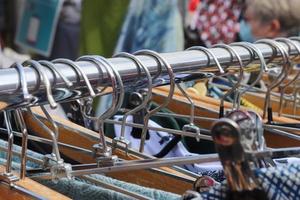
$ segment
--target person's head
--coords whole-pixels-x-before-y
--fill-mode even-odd
[[[241,24],[240,36],[243,41],[243,32],[249,31],[251,30],[252,35],[255,39],[266,38],[282,37],[295,36],[299,34],[300,20],[300,0],[246,0],[246,9],[244,15],[244,20]]]

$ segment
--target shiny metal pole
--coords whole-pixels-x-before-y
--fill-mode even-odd
[[[174,72],[184,72],[200,70],[208,70],[214,73],[219,72],[213,60],[213,59],[207,57],[205,53],[199,51],[192,50],[188,51],[184,51],[168,53],[160,53],[172,67]],[[14,94],[20,93],[20,82],[17,70],[12,68],[0,69],[0,102],[4,99],[7,100],[7,96],[9,93],[9,98],[14,98]],[[125,86],[130,86],[131,82],[135,80],[138,74],[138,70],[134,62],[125,58],[110,58],[108,59],[119,72],[121,76]],[[104,68],[100,68],[90,62],[78,61],[77,63],[82,69],[90,81],[92,85],[99,85],[104,86],[110,82]],[[211,50],[222,66],[231,65],[238,60],[234,59],[232,63],[230,52],[229,52],[221,48],[212,48]],[[31,93],[33,89],[38,87],[39,79],[38,73],[32,67],[25,67],[25,74],[29,90]],[[77,82],[78,76],[72,67],[62,64],[55,64],[60,71],[72,82],[79,87],[83,86],[83,80],[79,83]],[[153,58],[146,56],[137,56],[153,75],[158,71],[157,63]],[[273,54],[273,50],[271,46],[264,44],[254,44],[262,53],[265,59],[270,59]],[[251,56],[248,50],[242,47],[238,47],[234,46],[235,51],[237,51],[242,60],[246,62],[251,60]],[[54,81],[54,74],[50,69],[44,68],[52,86]],[[60,76],[56,75],[56,87],[60,86],[66,88],[65,83]],[[296,49],[292,46],[290,46],[290,55],[296,55],[297,53]],[[42,85],[36,92],[41,92],[44,87]],[[284,48],[288,49],[287,44],[281,42]],[[297,45],[300,45],[300,42],[296,41]],[[276,56],[280,58],[280,53]],[[163,74],[167,74],[164,70]]]

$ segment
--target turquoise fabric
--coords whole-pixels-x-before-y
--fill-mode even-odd
[[[141,49],[148,49],[160,52],[170,52],[183,50],[184,46],[184,42],[182,18],[178,8],[178,0],[172,0],[164,1],[158,0],[131,0],[131,1],[118,41],[115,51],[118,52],[134,52]]]
[[[62,179],[55,183],[50,180],[36,180],[40,183],[73,199],[88,200],[118,200],[123,199],[127,200],[132,199],[127,196],[123,194],[97,186],[85,180],[78,178],[73,179],[75,180]],[[140,194],[152,199],[165,200],[169,199],[173,200],[180,199],[179,195],[159,190],[144,187],[117,180],[103,175],[93,174],[91,177],[95,178],[104,182],[110,184],[120,187],[126,190]],[[20,170],[20,160],[18,156],[14,156],[12,166],[14,170]],[[28,155],[35,158],[41,159],[44,157],[41,154],[28,150]],[[4,151],[0,151],[0,164],[4,165],[6,162],[6,154]],[[39,165],[31,161],[27,161],[27,165],[28,169],[40,167]],[[7,142],[0,140],[0,147],[7,147]],[[21,148],[15,144],[13,149],[17,152],[21,152]]]

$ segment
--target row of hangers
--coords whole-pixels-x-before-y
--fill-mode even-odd
[[[219,130],[216,124],[221,123],[234,128],[233,133],[237,131],[240,143],[246,142],[245,138],[239,136],[240,124],[236,124],[239,118],[251,120],[255,120],[255,125],[259,124],[266,129],[279,130],[281,135],[290,135],[290,130],[297,131],[294,124],[280,123],[274,123],[270,96],[273,89],[280,85],[282,89],[280,95],[279,115],[282,113],[283,101],[291,99],[285,97],[285,89],[292,84],[297,81],[297,77],[285,85],[281,85],[291,71],[292,63],[290,52],[293,47],[300,54],[297,42],[299,38],[279,38],[275,40],[263,39],[255,43],[269,45],[272,50],[272,57],[267,61],[282,65],[281,73],[267,88],[263,110],[263,113],[258,113],[240,110],[240,99],[251,90],[255,90],[254,86],[270,68],[263,54],[254,44],[246,43],[236,43],[229,45],[217,45],[213,48],[223,48],[231,55],[231,64],[238,63],[238,67],[222,67],[220,62],[211,50],[203,47],[192,47],[188,51],[201,51],[207,56],[207,67],[213,62],[216,66],[217,71],[203,70],[175,72],[170,64],[161,54],[148,50],[142,50],[133,54],[121,53],[113,56],[119,58],[125,58],[134,62],[136,66],[137,76],[133,76],[126,81],[110,61],[100,56],[82,56],[77,61],[83,63],[90,63],[96,66],[101,72],[105,71],[106,77],[101,77],[108,81],[95,87],[95,83],[102,82],[96,79],[91,81],[80,65],[75,62],[65,59],[57,59],[51,62],[47,61],[35,61],[31,60],[21,64],[16,63],[12,67],[16,69],[20,82],[21,98],[15,100],[9,104],[3,105],[3,110],[6,130],[8,134],[8,139],[6,172],[0,176],[2,181],[11,184],[19,179],[12,172],[11,167],[13,139],[16,134],[12,129],[11,125],[12,121],[20,128],[22,143],[20,179],[24,178],[26,174],[27,144],[28,139],[34,139],[28,133],[23,115],[29,116],[49,136],[51,140],[35,136],[35,139],[52,145],[52,153],[45,155],[42,168],[38,170],[27,171],[28,177],[57,180],[64,177],[70,179],[75,176],[84,176],[88,174],[147,169],[151,168],[205,162],[218,160],[218,154],[171,158],[150,158],[140,161],[128,161],[120,160],[114,153],[117,148],[124,150],[127,156],[134,151],[130,150],[130,142],[124,138],[124,126],[133,126],[141,129],[141,141],[139,152],[143,154],[147,130],[158,130],[172,133],[176,135],[191,137],[197,140],[210,140],[218,144],[215,134],[222,134],[226,130]],[[98,141],[93,147],[94,151],[76,146],[59,142],[60,131],[56,122],[43,104],[49,104],[51,109],[57,108],[57,101],[70,101],[74,99],[84,119],[93,121],[99,125]],[[214,107],[219,107],[218,116],[210,117],[204,117],[194,114],[199,102],[184,90],[181,83],[188,81],[222,76],[239,73],[238,79],[223,96],[221,100]],[[148,127],[148,123],[151,117],[156,115],[171,116],[189,118],[189,123],[184,126],[182,131],[163,128]],[[94,156],[96,163],[88,164],[71,164],[64,162],[61,156],[60,147],[67,148]],[[158,107],[151,110],[147,109],[144,117],[143,124],[129,123],[126,120],[129,115],[133,115],[147,107],[153,96],[158,96],[159,89],[153,87],[168,85],[167,89]],[[243,144],[239,146],[250,156],[262,155],[270,157],[276,156],[278,151],[273,151],[265,147],[262,131],[258,130],[252,138],[257,147],[255,149]],[[176,87],[188,103],[190,112],[183,114],[164,114],[159,111],[170,105],[176,95]],[[106,94],[111,94],[112,98],[111,106],[100,116],[93,115],[92,107],[94,98]],[[105,122],[121,124],[121,136],[113,138],[109,146],[103,128]],[[241,84],[244,71],[254,70],[259,72],[256,80],[250,85]],[[37,87],[29,89],[27,82],[26,69],[33,68],[38,78]],[[57,64],[69,65],[77,75],[77,79],[74,84],[57,66]],[[121,108],[124,99],[125,91],[130,93],[132,100],[136,102],[136,107],[130,110]],[[137,55],[152,58],[157,64],[156,73],[149,70]],[[196,125],[198,120],[215,122],[213,128],[218,129],[216,133],[208,127],[200,128]],[[251,59],[245,62],[234,48],[236,46],[244,48],[250,55]],[[38,111],[45,115],[48,125],[36,115],[31,107],[39,105],[41,109]],[[110,119],[119,110],[125,111],[121,123]],[[232,94],[235,92],[232,105],[225,103],[225,98]],[[292,149],[280,149],[280,154],[286,151],[298,154],[299,148]],[[256,66],[251,64],[257,57],[260,63]],[[53,74],[52,84],[48,76],[49,70]],[[273,164],[267,159],[262,159],[261,163]],[[225,109],[227,109],[232,106],[230,114],[225,114]],[[65,84],[56,84],[60,78]],[[285,43],[289,48],[285,48],[279,41]],[[225,169],[221,154],[219,150],[220,159]],[[225,116],[231,120],[219,120]],[[235,183],[238,191],[243,187],[239,188],[239,183]],[[242,177],[238,177],[234,182],[240,181]],[[297,94],[292,96],[297,99]],[[267,123],[263,122],[267,117]],[[261,166],[260,162],[255,165]],[[297,100],[293,99],[296,105]],[[299,76],[298,72],[295,77]]]

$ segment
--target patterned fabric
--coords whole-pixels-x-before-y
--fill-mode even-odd
[[[224,181],[225,179],[224,171],[222,170],[211,170],[209,171],[209,170],[201,173],[202,176],[208,176],[212,177],[215,181],[220,182]]]
[[[221,43],[233,43],[236,39],[236,34],[239,30],[239,25],[238,21],[241,11],[241,7],[237,0],[202,0],[200,3],[199,17],[197,23],[197,29],[200,35],[200,37],[207,47],[209,47],[214,44]]]
[[[300,200],[300,164],[295,163],[285,166],[259,169],[254,172],[259,182],[264,190],[267,194],[270,200]],[[226,191],[226,181],[221,185],[217,186],[206,193],[202,194],[202,198],[207,200],[224,199]]]
[[[281,167],[269,169],[263,169],[259,171],[257,171],[257,175],[264,189],[268,194],[270,200],[281,200],[296,199],[300,199],[300,165],[298,164],[292,164],[288,167]]]

